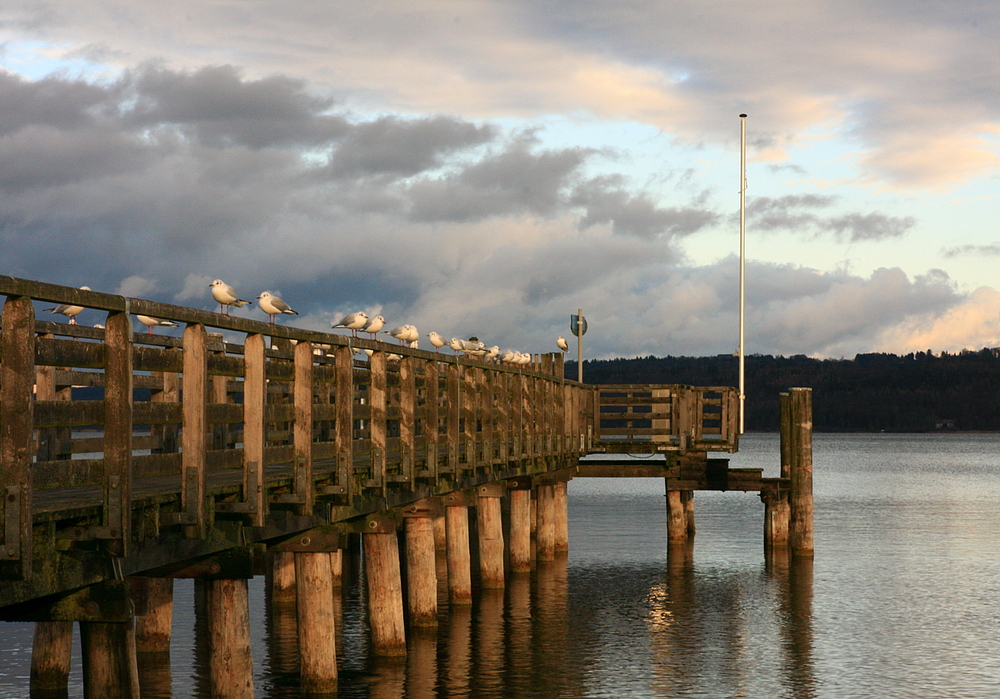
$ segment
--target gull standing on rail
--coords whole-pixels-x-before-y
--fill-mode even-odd
[[[562,336],[557,337],[557,344],[558,348],[564,352],[568,352],[569,350],[567,340]]]
[[[156,326],[178,327],[176,323],[172,321],[158,318],[141,314],[136,314],[137,319],[144,325],[147,326],[147,334],[154,334],[152,329]]]
[[[416,339],[418,335],[415,327],[409,324],[404,325],[400,326],[385,332],[398,340],[400,344],[408,344],[412,339]]]
[[[246,300],[240,299],[231,285],[227,284],[220,279],[215,279],[209,286],[212,290],[213,297],[220,305],[220,312],[229,317],[229,307],[234,306],[238,308],[251,304],[252,302]]]
[[[260,308],[269,316],[269,323],[273,325],[275,322],[275,315],[282,314],[298,315],[297,311],[295,311],[285,302],[280,298],[267,291],[258,296]]]
[[[369,333],[374,340],[376,337],[376,333],[381,330],[385,323],[385,319],[382,315],[378,315],[373,318],[369,319],[365,325],[361,329],[361,331]]]
[[[359,311],[345,316],[339,321],[332,324],[332,328],[345,328],[351,330],[354,337],[358,337],[358,330],[364,327],[367,323],[369,319],[366,313]]]
[[[446,340],[440,335],[432,330],[427,336],[430,342],[435,349],[437,353],[439,349],[447,344]]]
[[[76,317],[85,307],[69,304],[61,304],[53,308],[45,309],[43,310],[56,314],[61,314],[67,316],[69,319],[68,324],[75,325],[77,324]],[[81,290],[89,291],[91,290],[89,286],[81,286]]]

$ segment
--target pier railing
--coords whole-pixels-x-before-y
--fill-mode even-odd
[[[598,386],[598,451],[636,453],[644,448],[651,452],[736,452],[738,444],[738,395],[735,389],[728,387],[697,387],[678,385],[624,384]]]
[[[568,480],[582,456],[594,453],[697,453],[736,450],[734,389],[673,386],[588,386],[564,379],[562,354],[537,355],[530,366],[512,367],[365,339],[299,329],[167,304],[0,276],[0,295],[6,296],[0,329],[0,565],[0,606],[243,546],[272,542],[310,528],[337,522],[357,522],[426,499],[524,476]],[[70,325],[36,317],[41,304],[83,305],[88,325]],[[172,320],[183,328],[181,337],[133,332],[134,313]]]

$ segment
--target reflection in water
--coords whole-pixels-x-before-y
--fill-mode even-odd
[[[787,568],[786,586],[782,608],[784,619],[784,642],[785,666],[782,673],[783,683],[795,697],[809,698],[817,696],[815,670],[813,656],[813,615],[812,610],[813,588],[813,559],[809,557],[793,557]]]
[[[471,672],[471,631],[472,609],[465,605],[455,605],[449,611],[449,617],[447,625],[447,638],[445,666],[444,686],[448,697],[466,697],[470,695]]]

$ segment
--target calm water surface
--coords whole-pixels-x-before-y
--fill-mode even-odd
[[[442,608],[439,632],[411,637],[408,658],[400,663],[374,659],[369,651],[358,565],[339,598],[341,697],[994,697],[1000,690],[1000,435],[818,435],[814,435],[816,553],[814,562],[765,558],[761,542],[763,507],[755,493],[696,493],[697,537],[692,551],[666,551],[663,482],[655,479],[579,479],[570,483],[570,553],[568,559],[514,580],[499,594],[478,594],[472,610]],[[257,697],[297,697],[294,609],[265,612],[263,579],[251,581],[251,618]],[[169,663],[144,663],[145,696],[207,697],[203,646],[195,641],[194,585],[189,581],[177,581],[174,640]],[[0,654],[0,697],[26,697],[32,626],[4,623]],[[777,475],[777,435],[746,435],[732,465],[764,467],[766,475]],[[82,696],[78,657],[71,678],[70,696]]]

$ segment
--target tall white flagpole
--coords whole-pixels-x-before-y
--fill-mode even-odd
[[[746,114],[740,114],[741,124],[740,200],[740,231],[739,294],[739,435],[743,434],[745,430],[745,348],[744,344],[745,334],[745,213],[746,173]]]

